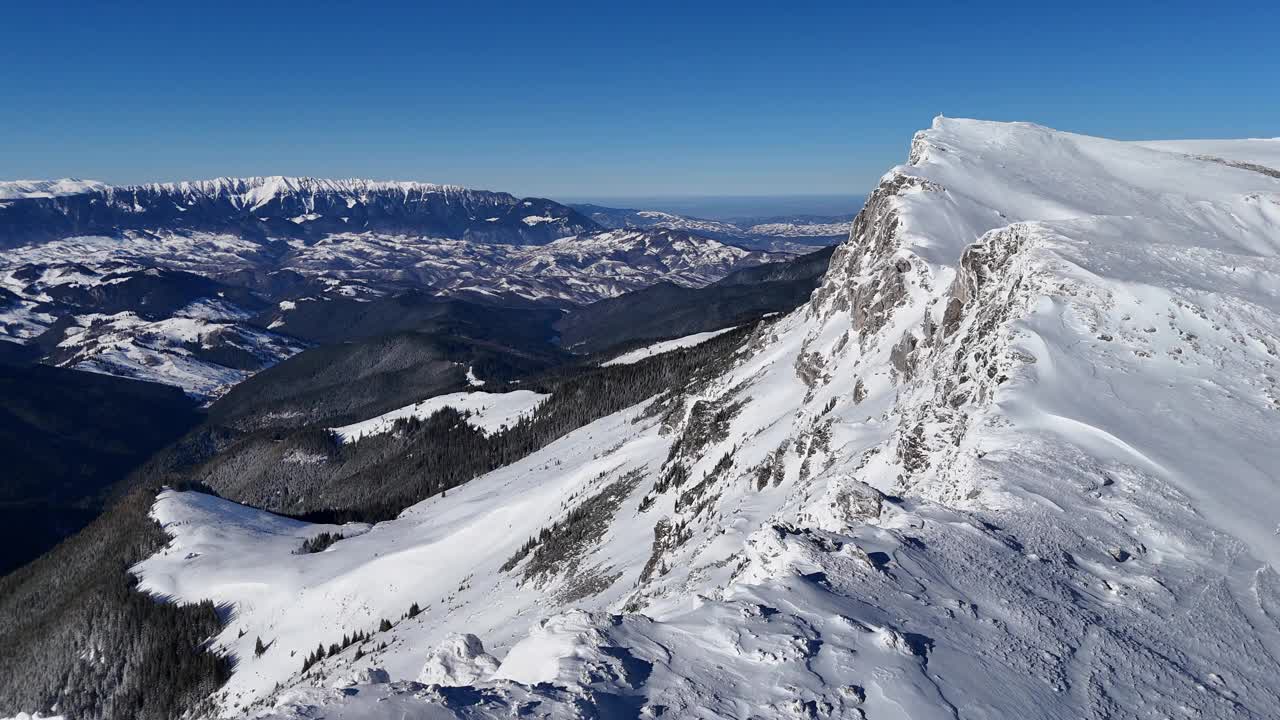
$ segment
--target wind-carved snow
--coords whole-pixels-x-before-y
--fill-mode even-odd
[[[645,359],[679,349],[693,347],[735,329],[733,326],[723,329],[692,334],[687,336],[659,342],[630,351],[602,363],[601,366],[609,366],[631,364],[639,362]]]
[[[340,441],[346,443],[355,442],[367,436],[392,432],[397,421],[416,418],[422,420],[447,407],[466,415],[468,423],[488,433],[499,431],[504,426],[512,426],[522,417],[536,409],[548,396],[528,390],[518,390],[504,393],[462,392],[440,395],[354,424],[329,429]]]
[[[1280,172],[1280,138],[1265,139],[1233,140],[1195,140],[1151,141],[1139,143],[1144,147],[1187,154],[1200,157],[1217,158],[1232,162],[1243,163],[1259,166]]]
[[[187,601],[208,597],[237,609],[215,644],[242,659],[230,681],[215,697],[223,714],[273,718],[502,717],[532,712],[540,716],[941,718],[1280,717],[1280,543],[1277,538],[1280,391],[1276,365],[1280,339],[1280,179],[1248,167],[1248,147],[1218,148],[1215,157],[1056,132],[1040,126],[940,119],[913,140],[909,162],[884,176],[808,305],[755,331],[716,369],[641,405],[588,425],[509,467],[489,473],[312,557],[290,554],[304,525],[273,535],[274,518],[203,494],[165,493],[153,511],[174,537],[167,550],[139,565],[143,587]],[[300,655],[404,612],[415,601],[423,611],[301,673]],[[256,634],[274,643],[261,658],[250,657]],[[332,687],[355,674],[365,678],[353,689]]]

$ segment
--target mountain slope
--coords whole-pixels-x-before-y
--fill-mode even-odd
[[[809,302],[786,317],[737,335],[718,361],[650,398],[565,435],[537,452],[416,505],[375,527],[296,524],[208,495],[166,492],[151,511],[174,537],[168,548],[137,566],[144,588],[187,600],[210,598],[238,609],[215,643],[242,660],[216,699],[223,715],[281,718],[500,717],[912,717],[1273,717],[1280,713],[1280,547],[1273,536],[1280,491],[1269,470],[1280,465],[1274,361],[1280,329],[1280,179],[1246,165],[1247,145],[1227,148],[1236,164],[1030,126],[940,118],[914,139],[908,163],[883,176]],[[295,555],[303,539],[333,530],[348,535],[321,553]],[[251,653],[255,636],[271,643],[258,658]]]
[[[834,249],[825,248],[799,257],[744,268],[702,287],[688,287],[665,282],[571,309],[555,323],[562,345],[575,352],[592,353],[629,342],[676,337],[745,323],[772,312],[787,312],[802,304],[819,284]]]
[[[158,449],[179,437],[199,420],[194,404],[174,388],[45,366],[11,367],[0,364],[0,453],[6,460],[5,481],[0,487],[0,576],[31,560],[90,521],[102,507],[107,490]]]

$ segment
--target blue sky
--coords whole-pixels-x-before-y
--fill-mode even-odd
[[[904,160],[911,135],[937,114],[1034,121],[1064,129],[1120,138],[1280,136],[1280,4],[1212,3],[934,3],[922,1],[896,4],[606,3],[219,3],[216,10],[178,3],[11,3],[0,23],[0,178],[83,177],[122,182],[276,173],[430,180],[561,198],[710,194],[863,193],[889,167]]]

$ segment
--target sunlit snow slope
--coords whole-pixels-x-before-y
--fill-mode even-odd
[[[913,141],[909,161],[883,177],[808,305],[758,330],[725,365],[646,404],[586,426],[531,456],[313,555],[292,555],[302,536],[321,531],[199,494],[165,493],[153,511],[175,537],[167,550],[139,565],[143,587],[183,599],[234,603],[236,612],[216,643],[241,661],[217,699],[224,714],[287,718],[511,717],[848,718],[1280,717],[1280,480],[1280,369],[1280,181],[1246,143],[1160,149],[1063,133],[1037,126],[939,118]],[[376,631],[383,616],[396,624],[300,673],[303,656],[354,631]],[[251,653],[257,636],[272,644],[260,658]]]
[[[440,410],[447,407],[468,415],[467,421],[478,428],[490,433],[515,424],[519,418],[535,409],[548,396],[526,390],[519,390],[505,393],[463,392],[441,395],[385,413],[376,417],[330,430],[341,442],[355,442],[367,436],[391,432],[395,427],[397,421],[414,419],[423,420]]]
[[[735,329],[731,327],[718,330],[696,333],[673,339],[651,344],[622,354],[600,364],[603,366],[633,364],[647,358],[684,348],[693,347]]]

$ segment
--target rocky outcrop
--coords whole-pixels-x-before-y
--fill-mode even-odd
[[[490,677],[497,669],[499,665],[496,659],[486,652],[482,642],[474,634],[451,634],[429,655],[418,679],[423,683],[447,686],[460,686],[474,684]]]
[[[943,189],[936,184],[917,177],[895,173],[880,183],[856,218],[848,241],[836,249],[824,284],[815,293],[810,304],[811,310],[827,318],[834,312],[849,311],[853,328],[863,340],[887,325],[895,308],[905,302],[908,276],[917,266],[903,246],[899,236],[900,220],[897,199],[903,194],[911,192],[939,192]]]

